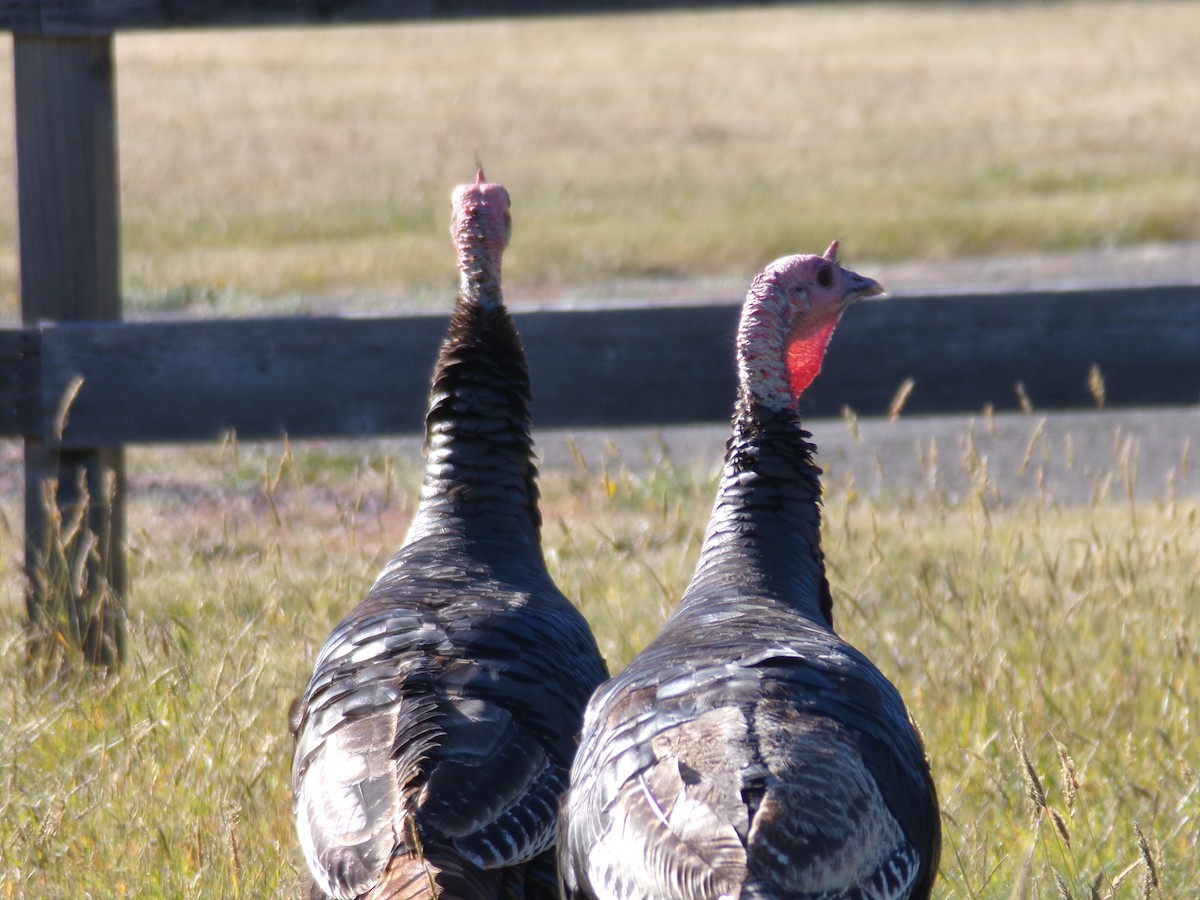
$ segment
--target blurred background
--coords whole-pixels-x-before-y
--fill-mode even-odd
[[[1003,287],[1070,280],[1191,281],[1200,263],[1192,243],[1200,236],[1200,10],[1195,2],[1140,0],[1128,2],[792,4],[644,14],[353,27],[118,33],[116,45],[124,300],[126,315],[377,311],[442,305],[455,284],[447,230],[449,189],[473,175],[476,157],[514,196],[515,237],[505,263],[508,297],[515,305],[563,298],[740,297],[748,277],[777,255],[822,249],[836,236],[853,265],[892,278],[892,292],[951,283]],[[11,39],[0,48],[0,312],[3,321],[18,318]]]

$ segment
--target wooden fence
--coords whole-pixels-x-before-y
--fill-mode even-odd
[[[369,436],[414,433],[421,428],[434,358],[446,328],[452,296],[446,296],[447,314],[381,318],[309,317],[129,322],[51,323],[0,332],[0,436],[20,436],[63,451],[146,443],[218,440],[230,430],[247,439]],[[1088,374],[1094,365],[1104,376],[1108,406],[1186,405],[1200,402],[1200,286],[904,298],[862,302],[841,322],[821,378],[805,396],[802,413],[815,417],[837,416],[845,405],[864,416],[883,414],[903,381],[914,380],[905,414],[933,414],[1018,408],[1017,383],[1037,410],[1093,407]],[[739,303],[606,308],[516,313],[527,351],[534,386],[533,415],[538,428],[664,425],[726,420],[734,401],[733,342]]]
[[[360,436],[418,430],[431,366],[445,317],[390,319],[285,319],[123,324],[121,320],[113,33],[124,29],[325,24],[737,5],[729,2],[474,0],[237,0],[0,0],[0,28],[13,32],[22,327],[0,331],[0,435],[24,439],[27,605],[35,626],[54,608],[67,610],[67,627],[93,663],[112,666],[124,656],[124,444],[211,439],[232,428],[245,437]],[[908,410],[941,412],[1015,405],[1016,381],[1040,408],[1088,406],[1087,373],[1094,364],[1104,371],[1109,404],[1188,404],[1200,401],[1200,290],[1175,289],[919,299],[865,304],[845,321],[805,413],[826,416],[846,403],[865,416],[882,410],[902,380],[916,379]],[[535,382],[534,416],[540,427],[665,424],[726,418],[732,399],[731,343],[737,305],[528,313],[519,317]],[[85,526],[64,546],[60,523],[83,514]]]

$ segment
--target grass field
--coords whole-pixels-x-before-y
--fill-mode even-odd
[[[342,29],[129,34],[116,39],[127,309],[218,314],[322,308],[378,309],[422,302],[452,282],[446,230],[448,189],[470,176],[476,154],[513,192],[518,230],[506,264],[511,296],[528,299],[564,291],[630,291],[629,280],[745,276],[770,258],[840,238],[856,263],[1200,239],[1200,159],[1194,130],[1200,115],[1200,22],[1194,3],[1169,0],[1098,3],[818,4],[698,13]],[[15,204],[0,204],[0,319],[16,313]],[[11,68],[7,41],[0,46],[0,184],[12,184]]]
[[[1169,496],[1133,501],[1137,455],[1092,476],[1110,488],[1082,507],[1008,495],[963,428],[954,445],[924,450],[927,474],[873,498],[830,472],[824,532],[839,628],[900,686],[925,735],[941,796],[946,836],[938,898],[1196,897],[1200,864],[1200,503]],[[0,697],[8,725],[0,733],[0,897],[93,896],[161,897],[296,896],[300,863],[289,816],[287,712],[328,629],[364,590],[404,532],[419,475],[414,459],[388,456],[382,444],[131,450],[130,552],[134,586],[130,663],[120,676],[98,685],[84,679],[37,689],[23,681],[15,550],[3,553],[4,628]],[[614,669],[650,638],[689,578],[712,496],[714,473],[662,459],[650,466],[627,466],[609,456],[550,471],[543,479],[548,563],[562,586],[585,610]],[[2,497],[4,547],[18,546],[16,496]],[[953,502],[933,487],[953,471],[973,487]],[[1177,465],[1191,466],[1186,445]]]
[[[127,309],[216,315],[338,308],[361,310],[447,303],[454,279],[446,226],[448,189],[470,175],[475,154],[513,191],[517,232],[505,266],[509,297],[520,301],[568,292],[618,293],[646,279],[715,278],[738,294],[766,259],[841,237],[857,269],[882,261],[1200,239],[1200,6],[1178,1],[1010,4],[824,4],[693,14],[355,29],[126,35],[117,39]],[[1200,898],[1200,500],[1172,496],[1169,471],[1140,472],[1139,492],[1136,453],[1092,475],[1109,488],[1083,504],[1010,493],[964,430],[957,443],[920,450],[925,472],[891,490],[868,491],[830,471],[824,532],[838,627],[898,684],[925,735],[944,809],[945,845],[937,898]],[[24,679],[18,445],[0,445],[0,897],[296,897],[300,862],[289,811],[287,713],[329,628],[357,599],[404,534],[420,474],[414,458],[389,456],[390,442],[129,450],[130,662],[118,676],[36,685]],[[564,591],[581,603],[614,670],[647,642],[688,581],[710,507],[715,472],[663,458],[648,467],[592,457],[547,471],[543,483],[547,560]],[[0,204],[0,321],[17,315],[15,204]],[[0,184],[12,184],[12,110],[0,108]],[[0,106],[12,103],[8,43],[0,45]],[[952,495],[932,488],[950,471],[970,488]]]

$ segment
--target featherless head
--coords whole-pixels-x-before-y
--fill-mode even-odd
[[[859,299],[884,293],[881,284],[842,267],[837,260],[838,242],[833,241],[823,255],[793,255],[776,260],[753,280],[744,305],[738,339],[738,370],[742,388],[763,405],[773,409],[793,408],[820,370],[828,343],[839,318],[849,305]]]
[[[483,170],[479,167],[475,183],[458,186],[452,193],[451,235],[455,246],[464,299],[490,304],[499,302],[500,271],[502,255],[511,237],[510,199],[507,190],[500,184],[486,182]]]

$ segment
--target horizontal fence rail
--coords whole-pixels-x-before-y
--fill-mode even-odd
[[[355,437],[420,432],[434,358],[448,322],[445,314],[387,318],[274,318],[125,323],[63,323],[0,331],[0,435],[33,437],[60,448],[115,446],[119,444],[215,440],[230,429],[243,438]],[[1200,286],[905,298],[860,303],[845,316],[828,354],[823,374],[806,395],[802,413],[815,417],[837,416],[845,405],[864,416],[883,414],[904,381],[914,380],[904,411],[916,414],[1018,408],[1018,384],[1035,409],[1073,409],[1095,405],[1088,372],[1100,369],[1109,406],[1188,405],[1200,400]],[[533,384],[535,425],[545,428],[665,425],[728,419],[733,399],[733,338],[739,306],[732,304],[524,312],[515,315],[527,349]]]
[[[337,0],[68,0],[0,0],[0,30],[40,37],[80,37],[134,29],[299,26],[546,15],[557,16],[747,5],[733,0],[567,0]]]

